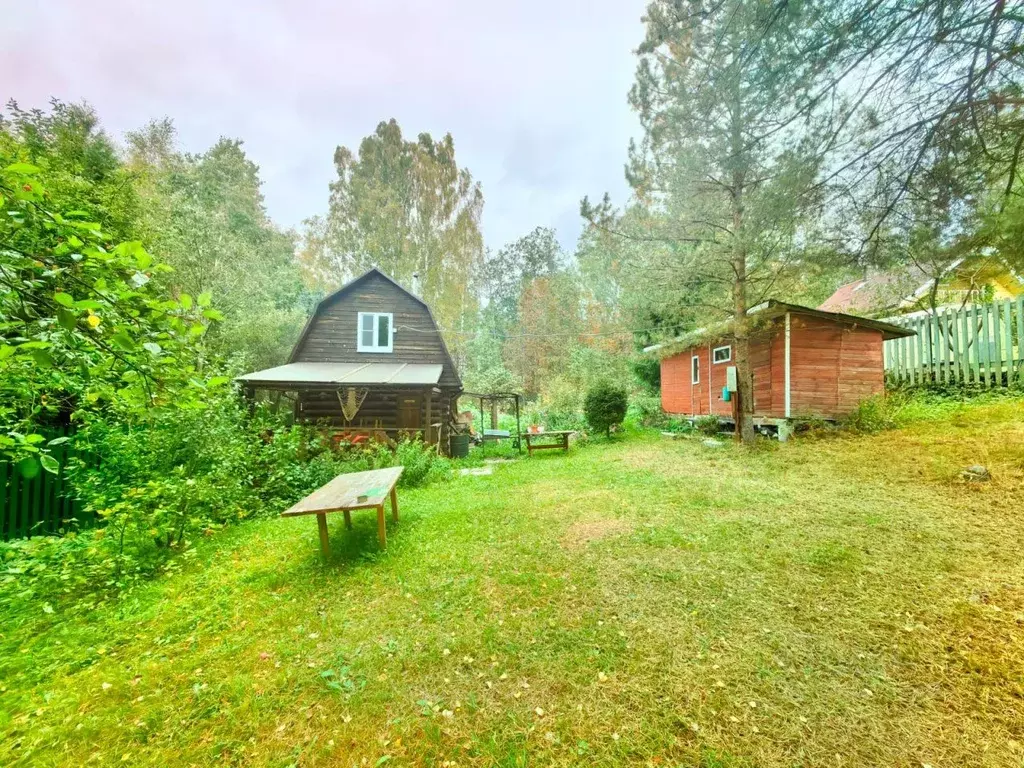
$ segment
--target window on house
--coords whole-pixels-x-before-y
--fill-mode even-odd
[[[713,363],[717,364],[722,363],[730,362],[732,358],[732,353],[731,346],[721,346],[713,349]]]
[[[699,358],[696,354],[691,359],[691,384],[698,384],[700,380]]]
[[[362,352],[391,353],[393,349],[392,341],[393,325],[393,318],[391,313],[367,313],[359,312],[358,317],[357,351]]]

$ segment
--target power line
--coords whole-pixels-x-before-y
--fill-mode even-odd
[[[430,328],[426,329],[401,325],[396,326],[396,330],[406,330],[423,333],[442,333],[448,335],[475,336],[485,334],[493,338],[501,340],[510,340],[524,338],[584,337],[597,337],[621,335],[630,335],[642,333],[663,332],[664,328],[627,329],[596,332],[568,332],[548,333],[499,334],[489,330],[467,331],[460,331]]]

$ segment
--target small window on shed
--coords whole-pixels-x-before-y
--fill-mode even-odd
[[[713,363],[717,364],[729,362],[732,360],[732,354],[731,345],[729,346],[722,346],[713,349]]]
[[[359,352],[389,353],[393,352],[392,337],[393,328],[392,313],[367,313],[359,312],[358,317],[357,348]]]
[[[691,359],[691,384],[698,384],[700,381],[699,358],[696,354]]]

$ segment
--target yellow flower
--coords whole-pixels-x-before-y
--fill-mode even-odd
[[[101,319],[98,315],[90,314],[86,319],[87,324],[94,329],[100,325]]]

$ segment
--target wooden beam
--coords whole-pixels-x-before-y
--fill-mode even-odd
[[[784,414],[786,418],[791,418],[791,316],[789,312],[785,313],[785,335],[784,358]]]

